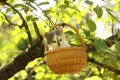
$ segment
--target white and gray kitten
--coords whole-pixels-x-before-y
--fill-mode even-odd
[[[46,42],[50,50],[57,49],[57,48],[70,47],[70,45],[66,39],[65,38],[65,34],[63,32],[63,28],[61,28],[63,27],[59,28],[50,32],[47,32],[44,34]]]

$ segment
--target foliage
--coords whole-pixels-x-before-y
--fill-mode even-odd
[[[108,1],[102,0],[97,0],[99,1],[91,0],[22,0],[8,0],[7,2],[1,1],[0,4],[0,56],[2,56],[0,59],[0,65],[1,67],[6,64],[10,62],[23,51],[27,50],[27,48],[31,43],[31,41],[33,45],[36,40],[37,40],[36,33],[34,27],[33,22],[37,22],[38,27],[41,35],[43,36],[45,32],[49,31],[50,28],[55,24],[61,22],[70,23],[68,24],[74,25],[75,28],[79,30],[80,33],[83,37],[86,44],[94,45],[95,49],[88,52],[87,53],[88,57],[93,58],[99,62],[102,64],[88,62],[84,68],[80,73],[74,74],[70,74],[58,75],[53,73],[44,62],[44,58],[38,58],[28,63],[24,70],[22,70],[14,75],[8,80],[119,80],[120,78],[120,74],[118,74],[114,72],[113,73],[110,67],[110,69],[105,66],[100,67],[104,64],[109,66],[118,70],[120,70],[120,40],[119,42],[120,33],[119,26],[120,22],[119,17],[120,19],[120,5],[119,7],[120,1],[118,0],[106,0]],[[65,27],[64,31],[68,40],[71,44],[78,45],[80,44],[79,40],[77,37],[76,33],[72,30],[66,27]],[[117,34],[117,38],[109,40],[108,36],[109,37],[116,35]],[[28,25],[29,29],[27,29],[26,24]],[[11,8],[8,4],[12,5],[12,7]],[[33,43],[31,38],[31,37],[33,38]],[[112,45],[108,45],[109,42]]]

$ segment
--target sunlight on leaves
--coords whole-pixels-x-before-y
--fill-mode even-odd
[[[89,78],[84,79],[87,80],[101,80],[103,79],[98,76],[93,76]]]
[[[20,80],[24,80],[25,79],[27,75],[26,71],[22,70],[18,73],[20,74],[15,74],[14,77],[13,77],[7,80],[17,80],[15,79]]]

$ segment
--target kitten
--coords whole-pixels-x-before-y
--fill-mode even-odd
[[[61,28],[63,27],[59,28],[50,32],[46,32],[44,35],[46,40],[46,44],[47,43],[50,50],[57,49],[57,48],[70,47],[70,44],[66,41],[65,36],[63,32],[63,28]]]

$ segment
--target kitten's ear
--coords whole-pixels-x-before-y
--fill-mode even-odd
[[[62,33],[63,33],[63,27],[61,27],[60,29],[59,27],[59,32]]]
[[[49,33],[47,31],[44,35],[47,40],[49,37]]]

